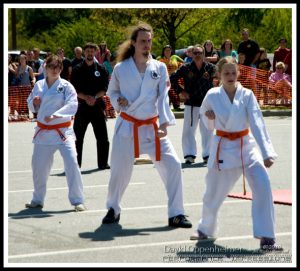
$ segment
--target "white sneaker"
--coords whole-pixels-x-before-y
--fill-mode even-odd
[[[84,211],[88,209],[82,204],[78,204],[76,205],[75,206],[75,211],[78,212]]]
[[[43,204],[34,202],[34,201],[29,202],[31,203],[26,203],[25,206],[27,208],[43,208]]]
[[[190,164],[195,163],[195,159],[191,157],[187,157],[185,160],[186,165],[187,164]]]

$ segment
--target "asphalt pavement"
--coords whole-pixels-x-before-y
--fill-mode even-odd
[[[253,238],[251,212],[251,201],[231,198],[227,198],[219,212],[219,227],[216,241],[202,242],[188,240],[193,233],[201,216],[202,198],[205,186],[204,177],[207,170],[200,157],[196,158],[196,163],[192,165],[182,165],[185,212],[194,225],[192,229],[177,229],[168,227],[167,206],[167,196],[162,182],[153,164],[143,163],[135,165],[131,181],[123,197],[120,224],[102,225],[101,220],[107,211],[105,206],[110,170],[98,171],[96,159],[96,143],[91,125],[87,130],[83,150],[82,172],[87,211],[76,213],[66,197],[68,192],[63,167],[63,161],[58,151],[55,155],[53,166],[49,177],[45,205],[42,210],[25,209],[24,204],[31,200],[33,188],[31,173],[32,138],[35,122],[11,123],[7,126],[7,141],[4,165],[6,169],[4,181],[5,196],[4,263],[8,266],[31,267],[69,267],[140,266],[144,267],[157,266],[167,267],[176,266],[180,267],[227,266],[258,266],[262,267],[279,266],[295,266],[296,259],[295,248],[296,237],[295,226],[295,167],[294,163],[295,151],[295,124],[291,116],[274,116],[265,118],[266,125],[273,143],[278,154],[278,158],[273,166],[268,170],[271,180],[272,189],[293,189],[293,206],[275,204],[276,234],[277,242],[284,248],[283,252],[262,253],[259,249],[259,240]],[[169,128],[169,137],[179,157],[184,162],[181,147],[182,119],[177,119],[177,125]],[[115,119],[109,119],[107,123],[111,143]],[[234,187],[232,192],[242,192],[242,177]],[[201,154],[200,135],[197,130],[198,153]],[[148,156],[140,155],[147,160]]]

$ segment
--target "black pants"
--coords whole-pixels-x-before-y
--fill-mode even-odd
[[[76,142],[77,158],[79,166],[81,167],[82,159],[82,152],[85,133],[90,122],[92,124],[94,133],[96,138],[97,146],[97,161],[98,167],[103,167],[107,165],[109,152],[109,143],[106,122],[106,117],[102,108],[97,104],[90,106],[86,104],[79,103],[77,112],[75,116],[74,124],[73,128],[76,136]]]

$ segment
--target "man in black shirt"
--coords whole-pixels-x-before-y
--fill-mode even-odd
[[[96,44],[91,43],[87,43],[84,48],[85,61],[75,66],[71,75],[71,82],[74,86],[77,92],[78,98],[78,109],[75,116],[74,127],[76,138],[77,159],[80,167],[82,162],[82,150],[85,132],[89,123],[92,123],[93,128],[97,143],[97,156],[98,168],[102,170],[111,168],[108,166],[109,143],[106,123],[105,108],[105,104],[102,98],[106,93],[109,81],[109,75],[104,66],[94,61],[94,57],[96,53]]]
[[[207,161],[209,156],[210,142],[213,133],[206,128],[200,115],[200,107],[205,96],[208,90],[213,87],[213,80],[215,72],[215,65],[204,61],[204,48],[199,45],[195,45],[192,50],[193,52],[193,58],[192,62],[183,65],[170,76],[170,80],[173,87],[177,93],[181,93],[185,99],[184,119],[184,123],[182,137],[182,145],[185,163],[189,164],[194,163],[197,153],[197,147],[195,137],[196,130],[199,123],[200,129],[202,144],[202,157],[205,164]],[[179,83],[179,79],[183,78],[184,86]]]
[[[238,49],[238,54],[242,53],[245,54],[246,58],[244,63],[243,65],[254,67],[256,67],[255,63],[258,61],[260,54],[260,50],[259,46],[256,41],[253,40],[249,38],[249,30],[245,28],[242,31],[242,35],[243,41],[239,44]]]

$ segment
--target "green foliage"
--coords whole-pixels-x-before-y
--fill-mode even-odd
[[[216,48],[220,48],[225,39],[230,38],[236,50],[241,39],[241,28],[248,28],[250,32],[250,37],[256,40],[261,47],[265,47],[269,52],[273,52],[278,46],[278,39],[283,36],[288,39],[288,48],[291,44],[292,28],[291,9],[277,8],[235,8],[187,8],[183,9],[175,8],[132,8],[126,9],[122,8],[74,9],[17,9],[17,41],[18,49],[27,49],[35,47],[56,52],[57,47],[63,47],[67,57],[72,58],[74,46],[83,46],[87,42],[94,42],[98,44],[102,41],[106,41],[110,50],[114,52],[120,42],[128,38],[128,26],[135,24],[139,21],[147,22],[153,27],[155,35],[153,41],[153,53],[159,55],[163,46],[169,44],[175,49],[184,48],[198,43],[203,44],[206,39],[212,40]],[[11,46],[11,35],[9,35],[9,46]],[[10,20],[9,22],[9,34],[11,29]]]
[[[34,8],[30,9],[22,9],[18,10],[20,17],[23,21],[24,27],[27,31],[28,37],[37,34],[35,33],[47,32],[51,31],[51,29],[55,27],[61,23],[71,24],[75,21],[79,20],[82,17],[88,17],[91,13],[91,9],[73,9],[59,8],[55,9],[43,8]]]

